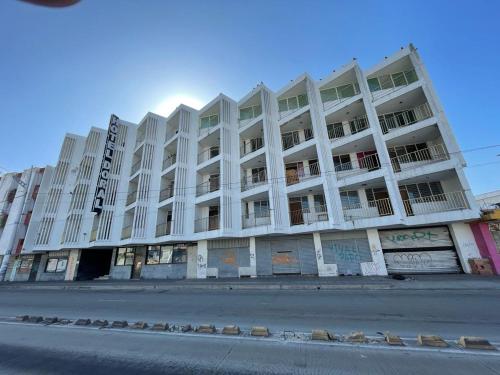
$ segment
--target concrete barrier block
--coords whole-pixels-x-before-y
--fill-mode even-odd
[[[29,316],[27,315],[23,315],[19,316],[16,316],[16,321],[23,322],[25,322],[29,320]]]
[[[28,322],[33,323],[39,323],[43,321],[43,317],[39,316],[30,316],[29,315]]]
[[[367,341],[367,339],[363,332],[352,332],[347,338],[347,340],[353,343],[366,343]]]
[[[131,327],[132,329],[136,329],[141,330],[145,329],[149,326],[148,325],[146,322],[138,321],[140,322],[135,322]]]
[[[56,317],[45,317],[43,321],[43,323],[48,324],[53,324],[58,322],[58,318]]]
[[[335,336],[326,330],[317,329],[312,331],[311,339],[314,340],[327,341],[334,340],[335,338]]]
[[[111,325],[112,328],[126,328],[128,326],[128,322],[126,321],[113,321]]]
[[[215,326],[213,325],[207,324],[203,324],[199,326],[198,326],[196,330],[196,332],[201,333],[207,333],[212,334],[216,332]]]
[[[158,331],[165,331],[169,329],[169,324],[167,323],[156,323],[152,326],[151,330]]]
[[[492,350],[497,350],[495,346],[494,346],[487,340],[483,338],[479,337],[471,337],[463,336],[459,339],[458,343],[460,346],[466,349],[471,349]]]
[[[72,320],[68,319],[66,319],[62,318],[64,319],[59,319],[57,322],[57,324],[63,325],[67,325],[72,323]]]
[[[251,336],[254,336],[267,337],[270,335],[269,331],[267,327],[259,326],[253,326],[251,330]]]
[[[187,325],[181,325],[180,327],[180,331],[183,332],[188,332],[192,330],[192,326],[189,324],[185,324]]]
[[[450,346],[440,337],[435,335],[427,335],[429,336],[423,335],[418,335],[417,338],[417,343],[422,346],[435,347],[446,347]]]
[[[90,319],[78,319],[74,324],[78,326],[85,326],[90,325],[91,321]]]
[[[225,326],[222,331],[222,334],[229,335],[239,335],[241,332],[239,326],[233,325],[227,325],[229,326]]]
[[[94,320],[91,324],[92,326],[99,327],[105,327],[109,324],[107,320]]]
[[[387,331],[384,335],[385,340],[387,343],[388,344],[394,346],[404,346],[404,344],[400,337],[396,335],[394,335],[388,332]]]

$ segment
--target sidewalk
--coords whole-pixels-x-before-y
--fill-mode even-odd
[[[145,290],[160,291],[175,290],[350,290],[354,289],[371,290],[476,290],[500,290],[500,277],[496,276],[490,277],[474,275],[412,275],[403,280],[396,280],[389,277],[361,277],[357,276],[335,277],[309,277],[301,276],[263,277],[250,279],[220,279],[168,280],[108,280],[64,282],[0,282],[0,290],[12,289],[19,290],[95,290],[103,291],[126,290],[134,291]]]

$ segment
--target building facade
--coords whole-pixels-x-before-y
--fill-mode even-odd
[[[305,73],[275,93],[261,83],[238,102],[221,94],[200,110],[181,105],[167,119],[149,112],[137,125],[118,119],[101,212],[92,212],[93,199],[102,170],[103,153],[109,134],[105,129],[92,128],[87,138],[70,134],[65,137],[58,162],[40,188],[41,199],[37,203],[27,233],[22,256],[36,256],[39,262],[37,280],[69,280],[108,277],[116,279],[156,278],[252,277],[291,274],[328,276],[345,275],[385,275],[392,273],[470,272],[468,259],[481,257],[468,222],[479,217],[479,211],[464,173],[465,162],[427,72],[415,48],[411,44],[364,72],[354,60],[318,82]]]

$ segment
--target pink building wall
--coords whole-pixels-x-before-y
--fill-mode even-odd
[[[500,275],[500,253],[497,251],[495,242],[492,235],[489,230],[487,223],[483,222],[477,222],[470,225],[473,233],[478,247],[480,251],[481,256],[489,259],[492,265],[493,271],[498,275]]]

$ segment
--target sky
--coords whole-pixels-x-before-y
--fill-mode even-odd
[[[106,127],[111,113],[137,124],[148,111],[166,115],[181,102],[199,108],[222,92],[238,101],[261,81],[275,92],[305,71],[318,80],[356,57],[363,70],[369,68],[411,42],[416,46],[429,72],[459,144],[468,163],[466,171],[473,193],[477,194],[500,189],[500,74],[500,1],[390,0],[286,0],[200,0],[83,0],[75,6],[63,9],[44,8],[15,0],[0,0],[0,172],[21,170],[36,165],[55,164],[65,133],[87,134],[91,126]]]

